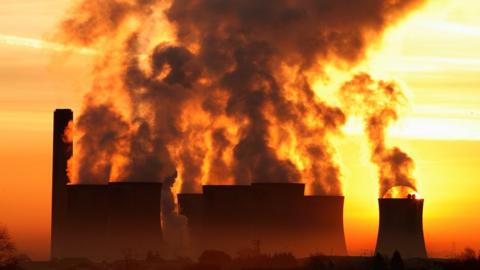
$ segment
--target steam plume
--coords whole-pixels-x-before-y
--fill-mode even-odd
[[[397,147],[386,147],[385,134],[386,130],[391,123],[397,120],[398,116],[397,112],[399,107],[405,101],[405,97],[397,85],[393,82],[375,81],[367,74],[358,74],[350,81],[344,84],[341,89],[340,94],[341,99],[347,108],[354,113],[362,115],[365,122],[365,131],[368,137],[371,148],[371,160],[376,164],[378,168],[380,187],[380,197],[384,197],[391,188],[396,187],[407,187],[417,191],[415,180],[412,176],[412,171],[414,166],[414,162],[407,154]],[[407,194],[398,194],[405,198]]]
[[[134,180],[139,179],[164,180],[178,171],[178,179],[165,187],[184,192],[199,191],[202,183],[248,183],[256,181],[307,182],[309,192],[316,194],[341,194],[340,171],[335,159],[330,139],[338,134],[346,119],[342,110],[321,100],[312,88],[312,82],[324,77],[323,69],[328,66],[350,67],[362,60],[371,44],[378,40],[386,27],[395,22],[424,1],[420,0],[385,0],[351,1],[310,0],[301,1],[213,0],[186,1],[182,0],[85,0],[72,9],[69,16],[61,25],[59,39],[69,44],[95,48],[100,52],[94,70],[93,86],[80,118],[101,122],[97,124],[80,121],[76,128],[83,136],[75,143],[80,151],[75,182],[106,181],[110,179]]]

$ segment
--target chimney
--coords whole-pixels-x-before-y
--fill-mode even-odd
[[[56,109],[54,113],[53,142],[53,157],[52,180],[52,190],[51,243],[51,259],[62,257],[62,252],[64,249],[65,230],[64,232],[67,210],[67,193],[66,186],[69,182],[69,179],[67,175],[67,162],[72,155],[73,142],[65,142],[64,138],[64,132],[70,121],[73,121],[73,112],[69,109]]]
[[[403,258],[425,258],[427,257],[424,239],[422,220],[423,208],[424,199],[415,199],[415,196],[409,196],[408,198],[396,199],[398,198],[379,199],[380,222],[376,246],[376,252],[383,255],[392,256],[397,249]]]

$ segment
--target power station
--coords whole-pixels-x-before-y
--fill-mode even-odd
[[[234,185],[209,185],[203,186],[203,194],[178,194],[179,212],[188,218],[190,241],[192,248],[198,252],[208,249],[218,249],[234,254],[240,250],[252,246],[253,241],[259,243],[264,251],[271,252],[290,252],[300,256],[305,256],[315,253],[320,253],[330,255],[347,255],[343,226],[343,196],[304,196],[305,185],[298,183],[253,183],[245,186]]]
[[[304,183],[253,183],[249,185],[204,185],[201,193],[177,194],[179,213],[187,217],[190,249],[194,255],[208,249],[222,250],[232,254],[258,243],[265,252],[291,252],[298,256],[306,256],[317,253],[328,255],[347,255],[344,231],[343,216],[344,196],[306,196]],[[65,138],[65,130],[73,119],[73,112],[68,109],[57,109],[54,114],[53,147],[51,258],[84,257],[98,260],[119,258],[128,254],[144,255],[150,251],[164,250],[161,219],[161,204],[162,184],[154,179],[140,179],[152,181],[112,182],[105,184],[72,184],[67,174],[67,164],[72,155],[73,143]],[[411,197],[404,199],[379,199],[380,219],[376,251],[390,256],[396,249],[405,257],[426,257],[422,223],[423,200]]]

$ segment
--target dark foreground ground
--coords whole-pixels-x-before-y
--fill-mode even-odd
[[[300,259],[296,258],[288,253],[269,255],[259,255],[233,258],[220,251],[206,251],[196,260],[181,258],[166,260],[157,255],[150,254],[144,259],[134,259],[127,256],[121,260],[110,262],[92,262],[86,259],[76,258],[42,262],[38,262],[25,260],[9,265],[0,266],[0,270],[200,270],[245,269],[307,269],[332,270],[336,269],[373,270],[434,269],[480,270],[480,259],[476,257],[461,257],[457,259],[403,259],[397,254],[388,259],[378,255],[373,257],[335,257],[318,255]]]

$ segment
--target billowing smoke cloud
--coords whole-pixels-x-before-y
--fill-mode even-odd
[[[69,166],[71,170],[75,167],[76,171],[70,171],[69,172],[71,180],[76,177],[71,175],[77,173],[77,178],[82,179],[82,183],[101,183],[110,177],[111,173],[114,169],[115,159],[122,154],[122,150],[128,142],[128,135],[129,125],[108,103],[97,105],[91,104],[87,97],[85,105],[87,109],[83,112],[75,123],[76,127],[75,133],[78,129],[79,136],[77,143],[82,146],[88,145],[88,147],[83,147],[75,148],[76,153],[73,159],[69,161]],[[76,167],[78,163],[80,168]]]
[[[70,44],[96,48],[100,53],[94,69],[94,84],[88,97],[95,97],[94,102],[87,103],[76,127],[84,136],[76,144],[81,154],[77,167],[76,182],[106,181],[110,178],[132,181],[139,180],[163,181],[178,172],[177,180],[165,186],[183,192],[199,191],[202,183],[230,183],[245,184],[257,181],[286,182],[306,182],[310,193],[319,194],[341,194],[340,172],[330,139],[338,134],[345,121],[345,116],[341,109],[323,102],[312,88],[312,82],[322,77],[326,66],[350,67],[362,60],[371,44],[378,40],[385,29],[424,1],[420,0],[396,0],[342,1],[320,0],[291,1],[225,0],[170,1],[154,0],[91,0],[81,2],[62,24],[59,39]],[[91,118],[101,126],[84,122]]]
[[[414,165],[413,160],[404,152],[397,147],[387,147],[385,136],[386,130],[392,122],[396,121],[398,116],[397,112],[399,107],[405,101],[405,97],[397,85],[393,82],[375,81],[367,74],[358,74],[350,81],[343,85],[340,92],[340,96],[347,109],[362,116],[365,122],[365,131],[368,137],[371,148],[371,159],[378,167],[380,190],[380,197],[384,197],[391,188],[396,187],[405,187],[410,188],[416,191],[415,179],[411,176]],[[406,194],[398,194],[401,196],[406,197]]]

